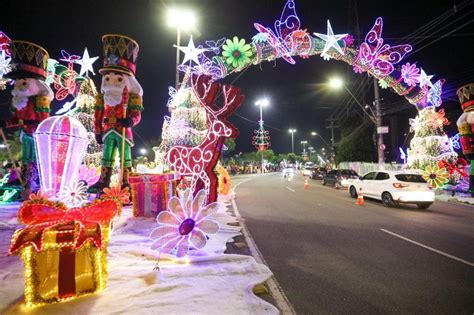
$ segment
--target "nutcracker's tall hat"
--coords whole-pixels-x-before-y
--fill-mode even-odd
[[[49,55],[47,51],[42,47],[33,43],[25,41],[13,40],[9,44],[13,67],[13,70],[6,75],[7,77],[12,79],[23,78],[33,78],[43,80],[45,80],[47,76],[47,66]]]
[[[466,112],[474,111],[474,83],[472,83],[462,87],[457,90],[457,94],[463,111]]]
[[[139,50],[139,46],[137,42],[129,37],[123,35],[111,34],[107,34],[102,37],[104,57],[103,66],[99,71],[100,74],[105,74],[109,72],[114,72],[123,73],[128,75],[135,76],[136,70],[136,63]]]

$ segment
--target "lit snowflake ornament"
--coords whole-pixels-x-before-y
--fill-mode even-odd
[[[157,217],[157,221],[160,226],[155,229],[151,232],[150,237],[153,241],[150,249],[157,250],[161,253],[166,253],[170,254],[176,251],[175,255],[180,258],[186,256],[191,247],[199,249],[203,248],[207,242],[207,234],[216,234],[219,230],[218,222],[208,219],[221,208],[223,204],[216,202],[206,205],[204,205],[206,198],[205,190],[200,190],[194,199],[190,190],[188,189],[183,192],[179,198],[174,196],[168,201],[168,209],[159,213]]]

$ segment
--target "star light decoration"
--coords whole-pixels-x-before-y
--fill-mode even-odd
[[[8,57],[5,51],[6,50],[1,50],[0,55],[0,79],[2,79],[6,73],[7,74],[11,69],[11,64],[10,66],[11,60],[12,59]]]
[[[208,50],[203,48],[197,47],[195,47],[194,42],[192,36],[191,36],[187,47],[173,45],[185,54],[184,58],[182,62],[182,65],[186,64],[188,61],[192,61],[199,65],[200,63],[198,57],[204,52]]]
[[[424,70],[420,68],[421,72],[420,70],[419,80],[418,78],[419,82],[420,88],[422,88],[426,86],[431,87],[433,87],[433,83],[431,81],[434,75],[427,75]]]
[[[338,42],[339,41],[345,38],[348,34],[339,34],[335,35],[333,31],[329,20],[327,20],[327,34],[314,33],[314,35],[320,38],[325,41],[325,45],[323,50],[321,54],[323,57],[323,59],[328,60],[328,56],[330,56],[326,53],[332,48],[333,48],[339,52],[340,54],[344,55],[344,52]]]
[[[87,76],[89,72],[90,71],[94,76],[95,74],[95,73],[92,66],[93,64],[99,57],[90,57],[87,48],[85,48],[82,58],[74,62],[82,67],[81,68],[79,74],[81,76],[85,75]]]

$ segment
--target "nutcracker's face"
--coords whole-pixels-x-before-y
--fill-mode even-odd
[[[27,104],[28,100],[28,97],[40,94],[40,86],[37,79],[29,78],[24,78],[22,79],[16,79],[15,81],[14,88],[11,93],[13,97],[12,104],[15,108],[20,109],[24,108]]]
[[[103,76],[101,88],[101,92],[104,94],[104,98],[105,104],[111,106],[115,106],[121,104],[123,91],[126,86],[129,91],[130,87],[130,81],[128,75],[110,72]]]

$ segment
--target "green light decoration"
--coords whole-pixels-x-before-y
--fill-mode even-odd
[[[227,39],[226,43],[221,47],[223,48],[222,55],[225,59],[226,63],[234,68],[238,68],[241,69],[250,64],[251,60],[250,58],[253,54],[252,50],[250,45],[245,42],[245,39],[240,39],[234,35],[233,40]]]

